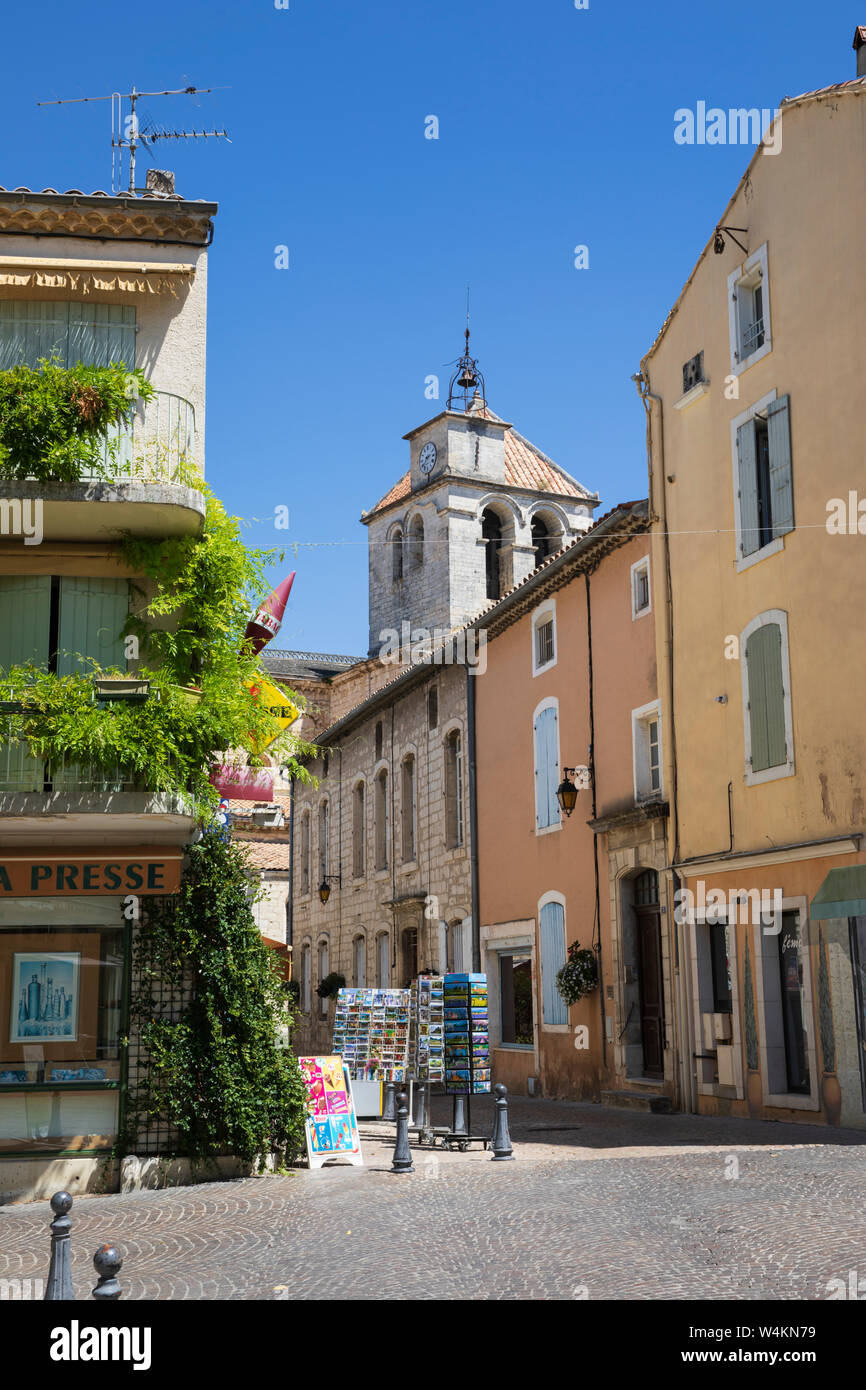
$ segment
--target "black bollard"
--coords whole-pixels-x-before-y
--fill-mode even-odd
[[[455,1094],[453,1098],[452,1129],[452,1134],[469,1137],[468,1117],[468,1096],[461,1094]]]
[[[114,1246],[106,1244],[98,1249],[93,1258],[93,1263],[98,1276],[98,1281],[92,1292],[92,1297],[99,1300],[116,1300],[120,1298],[122,1291],[117,1275],[124,1261]]]
[[[70,1241],[70,1231],[71,1223],[68,1216],[73,1200],[69,1192],[57,1192],[49,1201],[55,1215],[50,1227],[51,1231],[51,1250],[49,1274],[43,1301],[57,1301],[74,1300],[75,1296],[71,1276]]]
[[[415,1088],[416,1103],[415,1126],[422,1134],[430,1127],[428,1084],[426,1081],[420,1081]]]
[[[513,1160],[513,1154],[508,1127],[507,1108],[507,1089],[502,1083],[494,1085],[495,1103],[494,1127],[491,1143],[493,1154],[493,1161],[502,1161]]]
[[[404,1173],[414,1172],[412,1158],[409,1146],[408,1129],[408,1098],[405,1091],[401,1091],[397,1099],[397,1122],[396,1139],[391,1172]]]
[[[395,1097],[396,1087],[394,1081],[386,1081],[385,1088],[384,1101],[382,1115],[383,1120],[392,1121],[396,1120],[395,1103]]]

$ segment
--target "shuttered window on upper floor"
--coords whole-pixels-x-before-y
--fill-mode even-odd
[[[747,669],[748,713],[750,736],[750,762],[752,773],[787,764],[789,755],[786,738],[785,697],[783,670],[782,632],[777,623],[769,623],[756,628],[748,637],[745,648],[745,657]]]
[[[29,663],[45,669],[52,668],[51,635],[56,630],[56,671],[61,675],[86,672],[95,668],[126,667],[125,644],[121,634],[129,609],[129,584],[127,580],[63,576],[55,580],[50,576],[0,576],[0,668]]]
[[[768,405],[765,412],[758,412],[737,429],[738,502],[740,525],[740,556],[745,557],[758,551],[775,539],[793,530],[794,522],[790,420],[790,396],[782,396]]]
[[[536,830],[560,824],[560,812],[556,792],[559,783],[557,711],[555,707],[549,706],[537,712],[534,721],[534,763]]]
[[[56,357],[62,367],[72,367],[80,361],[83,365],[100,366],[122,363],[131,369],[135,367],[136,312],[134,306],[90,303],[7,301],[0,304],[0,369],[8,369],[21,363],[35,367],[40,359]]]

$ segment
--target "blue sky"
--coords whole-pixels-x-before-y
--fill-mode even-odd
[[[602,508],[645,493],[644,416],[631,379],[751,156],[747,147],[675,145],[673,112],[682,106],[775,107],[782,97],[854,76],[853,28],[866,15],[847,4],[732,0],[723,7],[593,0],[580,12],[571,0],[442,0],[425,6],[414,0],[290,0],[286,11],[265,0],[226,4],[154,0],[145,9],[94,0],[75,7],[51,1],[5,9],[0,184],[108,189],[110,176],[109,105],[37,108],[36,100],[188,85],[227,87],[194,107],[188,98],[143,103],[164,125],[226,126],[233,141],[164,145],[158,163],[176,169],[179,193],[220,203],[210,263],[207,475],[231,510],[251,520],[244,533],[250,544],[290,546],[273,579],[296,567],[297,579],[278,645],[362,654],[367,642],[367,532],[358,519],[408,466],[404,433],[443,408],[450,363],[462,349],[466,283],[472,284],[473,348],[485,373],[490,406],[602,497]],[[290,507],[291,529],[277,532],[271,519],[278,505]],[[424,399],[425,377],[441,377],[441,401]],[[575,245],[589,246],[589,270],[572,265]],[[290,269],[274,269],[274,248],[289,246]],[[439,140],[424,139],[428,115],[439,117]]]

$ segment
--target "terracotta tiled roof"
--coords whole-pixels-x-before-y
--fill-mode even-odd
[[[117,200],[138,201],[144,200],[186,202],[202,202],[206,200],[187,200],[177,194],[165,195],[152,190],[143,190],[135,195],[124,193],[115,194],[98,189],[86,194],[83,190],[71,189],[63,191],[48,187],[41,190],[37,189],[32,189],[26,186],[19,186],[13,189],[7,189],[0,184],[0,194],[34,194],[40,196],[49,195],[61,197],[98,197],[109,198]]]
[[[244,840],[239,842],[248,857],[250,865],[260,870],[290,870],[291,844],[285,840],[279,841],[268,841]]]
[[[530,492],[544,492],[591,501],[597,500],[596,495],[589,491],[557,464],[512,427],[505,433],[505,481],[508,486]],[[367,518],[387,509],[411,494],[411,475],[408,470],[367,514]],[[472,412],[482,418],[495,421],[501,419],[488,407]]]

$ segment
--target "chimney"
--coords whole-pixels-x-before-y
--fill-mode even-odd
[[[149,168],[146,173],[146,192],[168,197],[175,197],[175,172],[153,168]]]
[[[856,27],[852,46],[856,52],[857,56],[857,65],[856,72],[858,77],[866,77],[866,25],[861,25]]]

